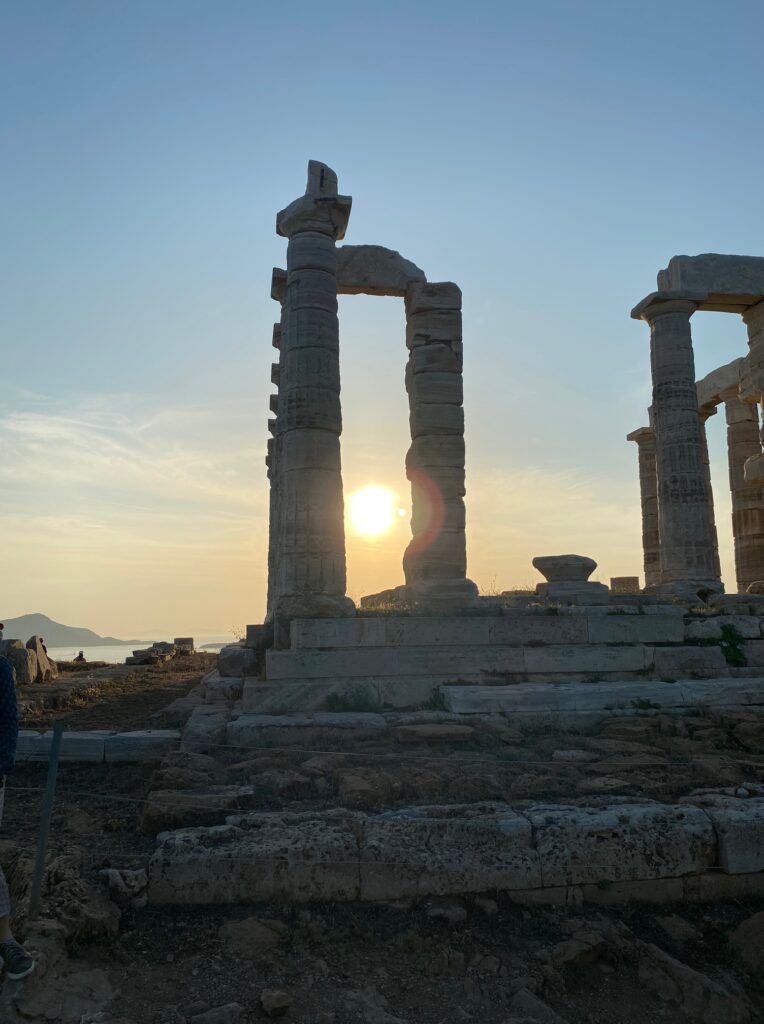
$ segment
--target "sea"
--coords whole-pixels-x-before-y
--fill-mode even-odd
[[[113,664],[123,664],[132,651],[148,647],[156,640],[166,639],[157,635],[151,639],[128,644],[113,645],[48,647],[48,654],[55,661],[71,661],[77,656],[79,649],[83,651],[86,661],[90,662],[97,661]],[[222,646],[235,642],[235,637],[231,634],[224,636],[220,634],[201,634],[194,637],[196,649],[216,654]]]

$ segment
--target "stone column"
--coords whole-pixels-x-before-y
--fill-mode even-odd
[[[406,471],[412,490],[412,540],[404,553],[403,564],[406,582],[416,600],[445,605],[468,602],[477,595],[477,586],[466,577],[464,416],[463,412],[461,291],[455,284],[416,282],[407,289],[405,300],[409,357],[406,373],[412,443],[406,458]]]
[[[352,199],[337,194],[337,177],[326,165],[310,161],[306,194],[277,215],[277,233],[288,238],[286,297],[281,342],[278,410],[280,519],[272,601],[277,646],[287,642],[284,624],[296,617],[353,615],[355,606],[346,595],[346,573],[343,496],[340,451],[341,418],[339,371],[339,334],[337,314],[336,240],[344,236]]]
[[[643,558],[645,581],[646,588],[661,583],[660,568],[660,558],[655,438],[652,427],[643,427],[627,435],[627,440],[636,442],[638,449],[638,460],[641,502]]]
[[[267,473],[270,486],[269,501],[268,577],[266,622],[271,623],[274,617],[273,599],[277,583],[277,572],[280,538],[279,533],[281,520],[280,507],[280,464],[279,455],[280,437],[278,411],[278,393],[271,396],[271,410],[274,414],[268,421],[268,428],[271,436],[268,440],[266,460]],[[274,324],[272,340],[273,347],[279,350],[279,362],[272,364],[271,379],[278,389],[280,384],[281,370],[281,338],[285,321],[286,271],[279,268],[274,268],[272,278],[271,297],[281,304],[281,317],[279,323]]]
[[[633,315],[645,319],[651,327],[651,360],[653,379],[653,404],[659,520],[661,585],[683,596],[722,589],[716,562],[711,499],[704,464],[702,429],[698,412],[690,318],[696,307],[694,302],[682,299],[664,300],[654,294],[634,310]]]
[[[764,486],[745,482],[745,466],[750,459],[761,459],[762,453],[759,431],[758,407],[734,395],[725,400],[727,431],[729,476],[732,504],[732,526],[734,543],[737,591],[744,594],[750,584],[764,579]]]
[[[707,441],[706,422],[711,415],[716,415],[716,408],[708,412],[699,412],[702,455],[704,474],[709,497],[710,514],[713,549],[713,558],[715,578],[721,579],[721,568],[718,547],[718,532],[716,527],[713,489],[710,466],[710,460]]]
[[[742,315],[748,331],[749,353],[747,359],[747,377],[754,397],[760,405],[764,405],[764,301],[746,310]],[[746,482],[750,484],[764,484],[764,455],[760,452],[749,457],[744,470]],[[764,415],[762,419],[761,437],[762,447],[764,447]]]

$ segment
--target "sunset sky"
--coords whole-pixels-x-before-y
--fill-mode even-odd
[[[628,318],[673,253],[764,253],[761,3],[691,0],[545,2],[406,0],[274,4],[239,0],[5,0],[0,11],[0,84],[3,160],[0,325],[0,613],[8,617],[34,611],[121,637],[223,632],[264,616],[268,492],[264,463],[275,303],[269,297],[271,267],[285,265],[285,241],[275,235],[275,213],[303,192],[309,157],[332,165],[353,205],[346,241],[397,248],[435,280],[454,280],[463,290],[469,576],[488,592],[537,582],[532,556],[576,551],[600,562],[595,578],[642,573],[637,454],[624,435],[645,423],[650,387],[647,327]],[[403,303],[389,298],[345,297],[340,302],[345,493],[376,483],[410,501],[402,464],[408,441]],[[354,597],[402,582],[401,556],[409,535],[407,517],[379,540],[348,535],[349,594]],[[746,351],[745,327],[738,317],[700,313],[693,320],[698,377]],[[723,412],[708,424],[717,517],[727,587],[734,590]]]

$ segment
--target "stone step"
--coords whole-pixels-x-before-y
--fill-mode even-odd
[[[578,806],[549,803],[514,808],[502,803],[417,807],[375,815],[338,810],[314,813],[254,813],[228,816],[226,825],[161,833],[149,867],[148,899],[151,904],[243,904],[272,901],[385,900],[499,891],[516,894],[518,899],[550,901],[587,898],[603,887],[621,886],[621,899],[637,895],[640,883],[666,881],[659,899],[682,899],[690,880],[689,898],[699,899],[703,879],[714,873],[740,877],[743,891],[747,880],[756,877],[755,891],[761,892],[764,867],[764,799],[740,799],[720,793],[691,797],[676,805],[647,801]]]
[[[726,707],[764,712],[764,679],[725,679],[684,680],[674,683],[659,681],[609,681],[596,683],[552,684],[537,683],[502,686],[443,686],[440,690],[446,710],[463,715],[501,713],[511,720],[517,716],[520,725],[531,716],[537,719],[576,720],[577,716],[593,716],[656,713],[661,712],[678,713]]]
[[[244,681],[241,709],[247,712],[279,715],[300,712],[318,712],[330,710],[353,711],[376,711],[385,707],[398,708],[414,708],[434,702],[438,697],[438,687],[443,681],[443,677],[422,675],[407,677],[382,677],[370,676],[333,679],[303,679],[297,678],[263,682],[252,680]]]
[[[225,740],[227,745],[248,749],[291,746],[306,746],[312,743],[354,743],[370,739],[391,740],[397,743],[432,743],[456,741],[476,736],[479,730],[495,735],[502,735],[510,731],[506,718],[500,715],[486,716],[471,715],[468,723],[461,715],[438,711],[405,713],[323,712],[272,715],[242,712],[233,714],[227,726]]]
[[[116,733],[106,730],[84,731],[64,731],[59,757],[62,762],[126,762],[133,763],[160,761],[169,751],[179,747],[181,731],[173,729],[155,729]],[[50,758],[53,736],[52,731],[40,732],[22,729],[19,734],[16,758],[19,762],[30,761],[47,762]]]
[[[439,677],[441,682],[456,681],[465,677],[479,678],[481,674],[587,674],[647,671],[655,660],[654,648],[641,644],[616,646],[573,644],[551,644],[523,647],[505,645],[415,646],[362,647],[332,650],[323,649],[269,650],[266,657],[266,677],[267,681],[383,677],[422,676]]]
[[[530,611],[507,611],[497,616],[448,616],[438,617],[416,616],[390,616],[331,619],[295,619],[291,625],[291,650],[315,649],[445,646],[564,644],[652,643],[682,642],[684,638],[683,617],[673,607],[661,613],[639,614],[593,612],[589,614],[550,614],[548,610]]]

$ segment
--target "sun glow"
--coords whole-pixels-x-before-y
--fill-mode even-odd
[[[350,495],[348,501],[348,513],[349,523],[354,533],[369,537],[379,536],[390,531],[398,517],[405,515],[405,510],[398,509],[396,495],[386,488],[374,485],[368,485]]]

